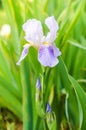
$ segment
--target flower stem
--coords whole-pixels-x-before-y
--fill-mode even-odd
[[[45,101],[44,97],[45,93],[45,76],[46,68],[43,67],[42,80],[42,94],[43,106],[44,111],[45,109]]]

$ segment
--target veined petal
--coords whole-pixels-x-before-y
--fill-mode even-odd
[[[43,32],[41,22],[39,20],[33,19],[29,19],[31,20],[26,20],[28,21],[24,24],[23,25],[23,31],[24,29],[26,36],[25,34],[25,39],[29,42],[30,42],[35,45],[38,46],[41,42],[43,36]]]
[[[40,63],[44,66],[54,67],[54,66],[58,64],[58,62],[59,62],[54,53],[54,50],[52,46],[53,45],[49,46],[41,45],[38,53],[38,59]]]
[[[54,17],[55,16],[50,16],[52,17],[48,17],[45,21],[45,25],[46,24],[50,31],[47,35],[46,37],[46,41],[51,42],[51,43],[54,42],[55,38],[56,40],[56,34],[59,27],[58,26],[57,22]]]
[[[26,45],[25,43],[24,48],[21,55],[19,61],[15,64],[20,65],[21,61],[27,56],[28,52],[28,50],[31,45],[27,44]]]

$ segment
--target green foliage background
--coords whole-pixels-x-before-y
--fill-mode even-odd
[[[50,125],[48,129],[46,126],[46,129],[53,130],[67,130],[65,129],[74,130],[86,130],[86,1],[84,0],[31,0],[2,0],[2,5],[0,11],[0,28],[4,23],[9,23],[11,27],[11,35],[7,38],[0,36],[0,108],[6,108],[16,115],[16,117],[24,124],[23,127],[24,130],[45,130],[44,119],[41,114],[40,110],[35,101],[36,85],[36,81],[38,77],[42,72],[41,66],[37,60],[37,52],[35,49],[31,48],[28,56],[22,63],[20,67],[16,66],[16,62],[17,62],[20,56],[23,45],[27,42],[24,39],[24,34],[22,29],[22,25],[27,19],[34,18],[41,20],[44,27],[45,31],[47,30],[44,25],[44,21],[46,17],[54,15],[59,25],[58,35],[56,40],[56,44],[60,49],[62,53],[61,57],[59,59],[59,64],[55,67],[51,69],[47,68],[45,76],[46,92],[44,96],[46,102],[51,101],[51,107],[56,117],[56,121],[52,128]],[[12,128],[9,129],[12,130]],[[14,124],[13,127],[14,129]]]

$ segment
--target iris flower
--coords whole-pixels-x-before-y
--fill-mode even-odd
[[[49,30],[49,31],[46,36],[43,33],[43,31],[42,26],[40,21],[35,19],[30,19],[26,21],[27,22],[23,24],[23,29],[25,32],[25,38],[24,36],[25,40],[29,43],[27,44],[25,44],[21,55],[19,61],[18,60],[17,65],[20,65],[20,62],[27,56],[29,48],[32,46],[38,49],[38,60],[42,65],[46,67],[46,66],[53,67],[58,64],[59,60],[56,58],[61,55],[61,53],[59,49],[60,48],[57,48],[54,41],[55,41],[58,29],[58,25],[54,17],[55,16],[50,16],[52,17],[48,17],[45,21],[45,25],[46,24]]]

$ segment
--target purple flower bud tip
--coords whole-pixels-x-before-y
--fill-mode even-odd
[[[46,111],[48,113],[50,113],[52,111],[51,108],[50,104],[48,103],[47,102]]]
[[[41,85],[40,78],[38,78],[36,83],[36,87],[39,89],[41,89]]]

